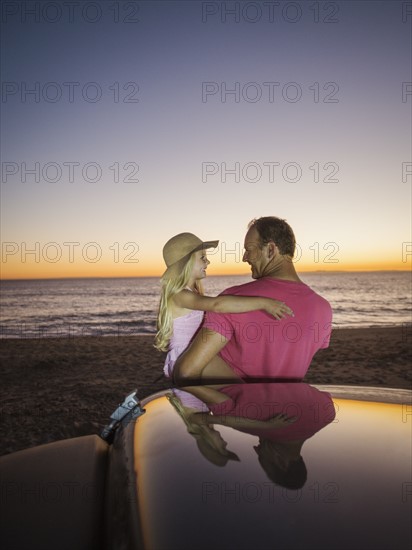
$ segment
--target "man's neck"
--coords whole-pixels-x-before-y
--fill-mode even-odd
[[[281,257],[276,261],[269,263],[263,273],[262,277],[268,277],[286,280],[302,283],[294,267],[292,260],[288,257]]]

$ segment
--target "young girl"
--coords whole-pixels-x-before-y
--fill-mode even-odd
[[[156,335],[155,346],[159,350],[168,352],[164,367],[164,372],[167,377],[172,377],[174,365],[180,354],[186,349],[202,322],[205,310],[224,313],[241,313],[261,309],[279,319],[287,315],[292,315],[292,310],[282,302],[264,297],[242,297],[229,295],[214,297],[208,297],[203,295],[201,280],[206,277],[206,269],[209,262],[206,255],[206,249],[216,247],[219,241],[203,241],[191,233],[181,233],[170,239],[163,248],[163,255],[167,268],[162,278],[162,286],[157,324],[158,331]]]

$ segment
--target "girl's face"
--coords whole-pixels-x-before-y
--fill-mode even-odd
[[[193,282],[197,280],[202,279],[206,277],[206,271],[207,267],[211,262],[207,259],[207,255],[205,250],[200,250],[195,253],[195,260],[193,266],[191,275],[191,279]]]

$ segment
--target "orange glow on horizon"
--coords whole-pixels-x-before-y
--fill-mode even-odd
[[[1,266],[0,280],[71,278],[111,278],[144,277],[161,277],[164,271],[164,267],[160,262],[148,264],[142,262],[129,264],[108,262],[83,264],[77,263],[61,263],[49,264],[45,262],[37,263],[28,263],[9,262]],[[372,260],[360,262],[342,262],[334,264],[307,262],[298,262],[294,265],[298,273],[311,272],[371,271],[411,271],[411,263],[395,262],[381,262]],[[208,276],[250,275],[249,266],[244,263],[222,263],[216,262],[208,267]]]
[[[98,242],[62,242],[33,243],[3,242],[0,272],[0,279],[101,278],[150,277],[161,277],[165,269],[161,244],[151,241],[138,243],[132,242],[123,243],[102,241]],[[379,250],[370,247],[363,252],[362,246],[354,243],[349,246],[341,244],[315,242],[310,245],[302,242],[296,249],[294,265],[297,272],[377,271],[409,271],[412,267],[412,249],[410,243],[404,243],[403,247],[388,246]],[[207,255],[210,262],[207,272],[209,276],[234,275],[250,276],[250,266],[242,260],[243,249],[241,242],[227,243],[222,241],[217,248],[208,250]]]

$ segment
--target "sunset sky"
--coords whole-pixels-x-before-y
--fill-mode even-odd
[[[288,219],[299,243],[296,270],[344,270],[411,269],[411,109],[412,103],[411,40],[412,2],[393,1],[286,2],[102,1],[98,2],[2,2],[1,278],[159,275],[163,271],[162,246],[171,236],[187,230],[206,240],[220,239],[221,245],[211,257],[210,273],[249,273],[240,256],[247,224],[252,218],[270,214]]]

